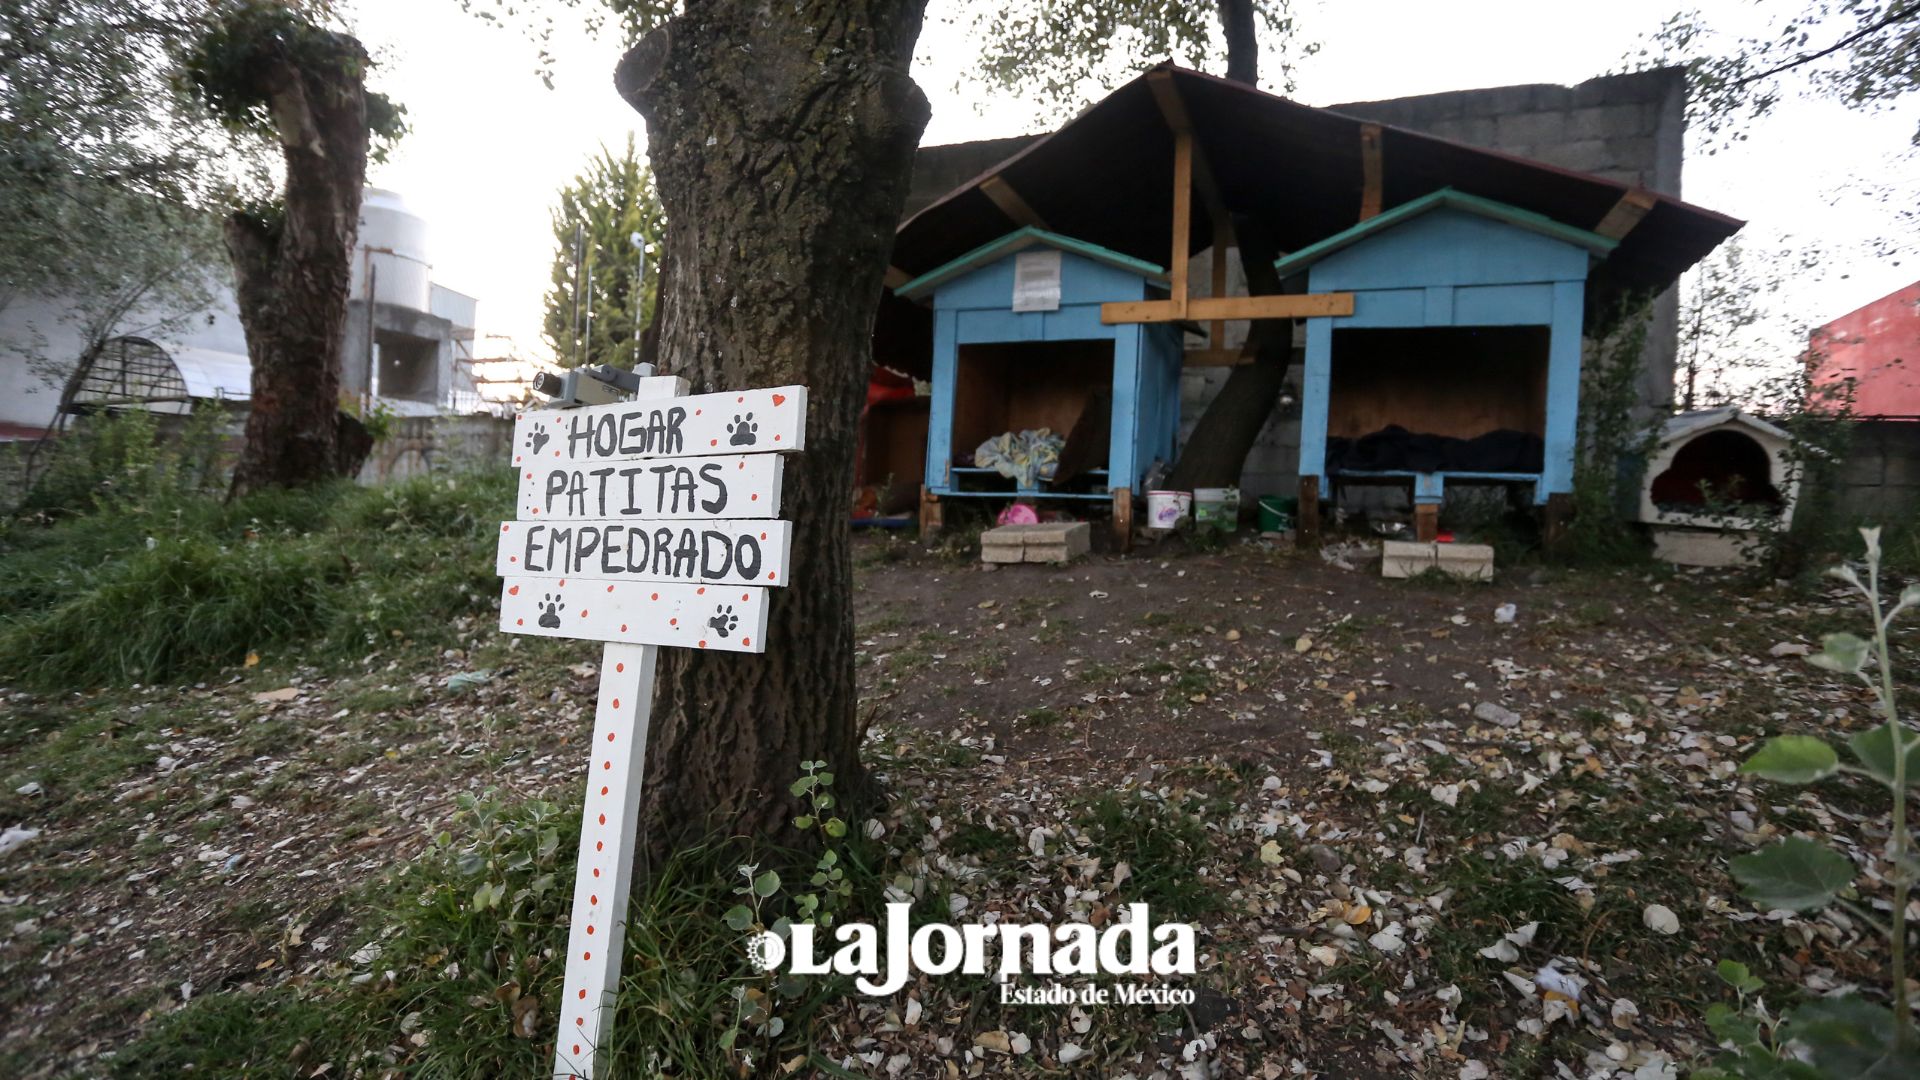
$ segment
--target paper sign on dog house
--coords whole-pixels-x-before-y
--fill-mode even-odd
[[[687,396],[686,380],[675,377],[643,377],[635,400],[586,407],[529,411],[516,418],[511,453],[518,480],[514,520],[499,523],[495,566],[503,579],[500,627],[504,632],[605,641],[588,772],[553,1077],[590,1080],[610,1029],[617,986],[657,652],[663,646],[749,653],[765,652],[770,590],[790,582],[791,525],[780,518],[783,453],[805,449],[807,390],[797,386]]]

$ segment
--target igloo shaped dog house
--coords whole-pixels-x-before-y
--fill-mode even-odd
[[[1652,526],[1658,558],[1684,565],[1725,566],[1746,564],[1752,533],[1786,529],[1790,525],[1800,483],[1787,455],[1794,438],[1778,427],[1731,407],[1681,413],[1667,420],[1642,481],[1638,519]]]

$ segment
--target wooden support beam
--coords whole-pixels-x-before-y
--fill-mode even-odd
[[[1194,298],[1181,308],[1172,301],[1125,301],[1104,303],[1101,310],[1102,324],[1120,324],[1172,322],[1191,318],[1196,320],[1289,319],[1352,315],[1354,310],[1354,293],[1321,293],[1269,296]]]
[[[978,189],[990,199],[1001,212],[1017,225],[1048,229],[1046,222],[1002,176],[994,175],[981,182]]]
[[[1221,298],[1227,294],[1228,268],[1226,254],[1229,244],[1231,230],[1227,224],[1216,217],[1214,221],[1212,248],[1212,276],[1210,297]],[[1217,319],[1212,321],[1209,328],[1208,343],[1213,349],[1225,349],[1226,320]]]
[[[1146,78],[1168,128],[1176,135],[1193,133],[1191,117],[1171,73],[1163,70],[1150,72]],[[1229,235],[1231,217],[1221,196],[1204,149],[1195,142],[1192,152],[1193,186],[1209,216],[1216,223],[1228,223]]]
[[[1321,541],[1320,484],[1318,475],[1310,475],[1299,478],[1296,526],[1296,549],[1317,550]]]
[[[1620,240],[1633,230],[1657,202],[1657,195],[1643,188],[1635,187],[1624,193],[1592,231],[1597,234],[1615,240]]]
[[[889,266],[886,270],[883,281],[886,288],[890,290],[896,289],[912,280],[913,275],[907,271],[896,266]]]
[[[1190,132],[1177,132],[1175,136],[1172,195],[1172,237],[1169,267],[1171,302],[1178,307],[1183,319],[1189,300],[1188,267],[1191,243],[1192,175],[1192,136]]]
[[[1133,517],[1132,494],[1130,488],[1122,486],[1112,489],[1112,527],[1116,549],[1122,553],[1131,552],[1133,535]]]
[[[1378,215],[1383,209],[1382,125],[1375,123],[1363,123],[1360,129],[1363,181],[1359,220],[1364,221]]]

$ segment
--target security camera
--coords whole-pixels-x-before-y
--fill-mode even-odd
[[[566,408],[613,403],[624,399],[637,391],[642,377],[652,374],[650,365],[640,365],[645,370],[627,371],[604,365],[595,367],[571,369],[562,375],[542,371],[533,379],[532,390],[552,400],[551,404],[560,408]]]

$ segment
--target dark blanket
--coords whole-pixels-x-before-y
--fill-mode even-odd
[[[1331,475],[1346,471],[1481,472],[1538,472],[1543,468],[1544,446],[1540,436],[1504,428],[1469,439],[1411,432],[1397,425],[1392,425],[1356,439],[1333,437],[1327,439],[1326,468]]]

